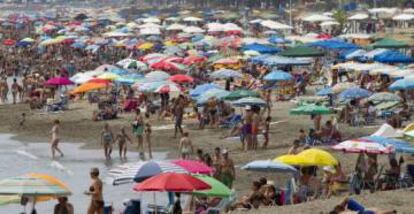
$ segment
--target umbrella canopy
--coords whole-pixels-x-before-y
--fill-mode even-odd
[[[88,92],[94,90],[102,89],[107,87],[109,85],[105,83],[101,83],[87,82],[75,88],[71,93],[75,94],[78,93],[83,93]]]
[[[167,80],[170,76],[171,75],[163,71],[154,71],[152,72],[151,72],[145,75],[145,78],[149,79],[160,80]]]
[[[55,77],[50,79],[45,83],[48,85],[62,86],[66,85],[70,85],[75,84],[72,81],[65,77]]]
[[[165,161],[140,161],[140,162],[124,164],[110,170],[109,175],[112,179],[112,184],[115,185],[123,184],[125,183],[140,182],[158,174],[170,172],[181,173],[188,173],[188,171],[181,167],[172,163]]]
[[[258,160],[250,162],[242,167],[243,170],[253,171],[264,172],[281,172],[296,173],[297,169],[287,164],[278,161],[264,160]]]
[[[314,48],[305,46],[298,46],[290,48],[289,48],[281,52],[280,53],[281,56],[290,57],[317,57],[324,56],[325,53],[324,52]]]
[[[28,176],[21,176],[19,177],[14,177],[0,180],[0,195],[14,195],[37,196],[66,196],[71,194],[71,193],[66,186],[62,186],[43,178]]]
[[[409,78],[405,78],[396,81],[389,86],[389,89],[393,91],[402,90],[407,90],[414,89],[414,79]]]
[[[226,100],[228,100],[233,101],[248,97],[260,97],[260,94],[258,92],[250,90],[241,89],[239,90],[231,91],[228,95],[223,98]]]
[[[212,189],[210,185],[203,181],[190,175],[185,174],[173,173],[164,173],[153,177],[141,183],[135,185],[133,189],[136,191],[153,191],[166,192],[164,191],[171,192],[190,192],[203,190],[207,190]]]
[[[340,93],[349,88],[358,87],[355,83],[345,82],[341,83],[339,83],[335,85],[332,87],[332,91],[336,94]]]
[[[409,44],[403,41],[393,40],[395,39],[384,38],[372,44],[371,47],[376,48],[384,48],[388,49],[397,48],[405,48],[409,47]]]
[[[378,92],[380,93],[376,93],[370,96],[367,100],[370,101],[377,103],[382,102],[390,102],[397,101],[395,102],[400,102],[403,100],[397,95],[392,93],[386,92]]]
[[[256,97],[245,97],[233,102],[232,104],[239,107],[248,106],[258,106],[262,107],[267,106],[267,104],[263,99]]]
[[[388,138],[379,136],[368,136],[370,137],[366,137],[362,138],[365,139],[373,141],[387,147],[391,146],[395,152],[404,153],[414,154],[414,145],[411,144],[403,140],[395,139]]]
[[[372,92],[365,89],[363,89],[358,87],[355,87],[347,89],[339,94],[339,98],[343,100],[350,99],[350,100],[355,99],[364,98],[368,97],[372,95]]]
[[[243,74],[237,71],[230,69],[222,69],[215,71],[209,75],[211,76],[211,77],[219,79],[236,78],[242,78],[243,76]]]
[[[110,80],[115,80],[119,78],[120,78],[120,76],[111,72],[106,72],[98,76],[99,79]]]
[[[294,77],[290,74],[286,72],[282,71],[275,70],[265,75],[263,79],[267,81],[286,81],[294,79],[292,78]]]
[[[190,76],[181,74],[177,74],[172,76],[168,79],[171,81],[178,83],[189,83],[194,81],[194,79]]]
[[[200,191],[196,191],[192,192],[192,194],[197,196],[214,197],[226,198],[230,196],[231,194],[231,189],[230,189],[225,185],[223,183],[212,177],[203,175],[194,175],[195,178],[199,179],[204,182],[211,186],[211,189],[207,190]]]
[[[185,169],[191,173],[198,174],[202,174],[209,175],[213,173],[214,171],[214,169],[208,166],[204,163],[199,161],[193,160],[173,160],[171,162]]]
[[[333,91],[331,87],[326,87],[328,88],[324,88],[320,90],[315,94],[318,96],[325,96],[332,95],[333,93]]]
[[[283,155],[276,158],[275,160],[286,164],[300,166],[334,166],[338,164],[338,161],[329,153],[323,150],[319,149],[307,149],[296,155]]]
[[[313,105],[304,105],[290,110],[290,114],[297,115],[316,115],[331,114],[332,112],[333,111],[329,108],[324,106],[319,105],[315,105],[311,104]]]
[[[275,54],[281,51],[281,49],[273,46],[266,45],[254,43],[255,44],[250,44],[246,45],[241,49],[244,51],[256,51],[262,54]]]
[[[177,92],[181,92],[182,90],[182,88],[178,85],[174,83],[166,83],[161,85],[153,92],[160,93],[164,93]]]
[[[230,92],[227,91],[222,89],[217,88],[213,88],[203,93],[197,98],[197,102],[198,104],[202,104],[206,103],[209,99],[213,98],[220,99],[227,96]]]
[[[207,84],[197,85],[194,89],[190,90],[190,96],[194,97],[198,97],[199,96],[205,92],[211,89],[216,88],[214,89],[218,89],[221,87],[213,83],[205,83]]]
[[[354,140],[349,140],[339,143],[331,148],[338,151],[342,151],[346,153],[359,153],[378,154],[388,154],[393,152],[393,151],[392,147],[387,147],[383,145],[370,140],[362,139],[352,139]]]

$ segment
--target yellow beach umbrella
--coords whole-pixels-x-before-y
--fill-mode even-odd
[[[304,166],[334,166],[338,164],[338,162],[330,153],[320,149],[307,149],[296,155],[284,155],[276,158],[275,160],[287,164],[291,165]]]
[[[94,90],[102,89],[107,87],[107,84],[103,83],[99,83],[89,82],[81,85],[76,88],[71,92],[72,94],[83,93]]]
[[[165,44],[163,45],[168,46],[175,46],[177,43],[173,41],[169,40],[163,43]]]
[[[155,45],[152,43],[147,42],[142,44],[141,44],[136,47],[141,50],[146,50],[150,49]]]
[[[112,81],[120,78],[120,76],[116,74],[109,72],[107,72],[98,76],[99,79],[110,80]]]

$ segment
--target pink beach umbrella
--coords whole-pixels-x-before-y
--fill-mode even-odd
[[[209,175],[213,173],[214,171],[214,169],[208,166],[204,163],[200,161],[194,160],[173,160],[171,162],[185,169],[191,173],[198,174],[202,174]]]
[[[62,86],[69,85],[75,84],[72,81],[65,77],[56,77],[49,79],[46,83],[46,85]]]

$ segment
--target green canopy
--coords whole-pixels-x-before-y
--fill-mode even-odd
[[[385,38],[380,40],[379,40],[372,44],[370,46],[374,48],[405,48],[409,47],[409,44],[403,41],[394,40],[394,39]]]
[[[304,105],[290,110],[290,114],[297,115],[310,115],[314,114],[315,115],[330,114],[332,113],[331,109],[327,107],[318,105]]]
[[[295,46],[297,47],[292,47],[285,50],[280,53],[281,56],[290,57],[315,57],[324,56],[325,53],[322,51],[311,47],[303,46]]]
[[[258,92],[249,90],[245,90],[241,89],[243,90],[237,90],[233,91],[228,95],[223,98],[226,100],[228,100],[233,101],[238,100],[242,98],[249,97],[260,97],[260,94]]]
[[[13,204],[20,203],[21,199],[21,196],[17,195],[9,195],[5,196],[0,196],[0,206],[6,205],[9,204]]]
[[[203,191],[196,191],[192,192],[192,194],[197,196],[216,197],[226,198],[229,197],[231,194],[231,190],[225,185],[223,183],[212,177],[204,175],[192,175],[195,177],[203,181],[211,186],[211,189]]]

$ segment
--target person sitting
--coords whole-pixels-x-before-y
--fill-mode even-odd
[[[260,191],[260,188],[261,186],[259,181],[254,181],[252,184],[251,191],[247,196],[243,196],[241,200],[233,205],[231,208],[231,210],[240,209],[245,209],[249,210],[253,208],[258,208],[260,204],[263,199],[263,195]]]
[[[341,133],[333,126],[331,121],[329,120],[328,120],[325,125],[322,129],[322,139],[324,143],[328,143],[331,144],[336,143],[341,141]]]
[[[382,190],[395,188],[395,183],[399,181],[398,180],[400,176],[401,168],[400,170],[400,165],[396,159],[394,158],[393,158],[389,160],[390,168],[385,171],[385,172],[379,180],[378,183],[377,189],[382,189]],[[385,185],[385,186],[383,185],[384,183]]]
[[[329,181],[329,189],[327,197],[329,198],[331,196],[341,191],[348,190],[348,180],[346,176],[342,170],[341,165],[339,162],[335,167],[335,172],[331,177]]]
[[[300,141],[298,140],[294,140],[293,143],[292,147],[289,149],[287,154],[290,155],[295,155],[301,152],[300,145]]]

